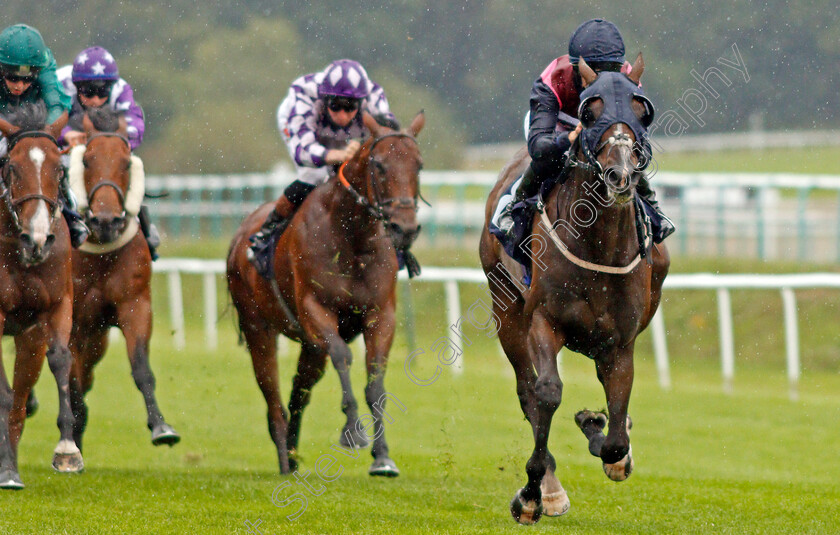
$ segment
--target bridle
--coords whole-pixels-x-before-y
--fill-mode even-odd
[[[87,194],[88,206],[91,205],[95,194],[98,190],[104,187],[109,187],[115,190],[120,202],[122,208],[121,217],[125,217],[125,193],[119,185],[112,181],[108,180],[102,180],[95,185]],[[100,137],[115,137],[122,140],[131,151],[130,143],[127,137],[119,133],[113,132],[96,132],[89,137],[86,144],[88,146],[93,139]]]
[[[0,196],[10,215],[15,231],[18,236],[22,234],[24,229],[21,223],[17,208],[26,202],[33,200],[43,200],[50,208],[50,215],[49,222],[51,228],[57,216],[60,206],[59,201],[51,198],[39,193],[24,195],[18,198],[13,198],[9,184],[10,160],[7,160],[0,171]],[[51,135],[45,132],[37,131],[28,131],[11,136],[9,140],[8,153],[10,154],[19,141],[26,138],[45,138],[49,140],[58,147],[56,139]]]
[[[396,197],[382,198],[376,180],[376,169],[379,167],[373,159],[373,150],[378,143],[387,138],[407,138],[417,144],[416,138],[406,133],[397,132],[386,134],[374,139],[368,150],[368,159],[367,166],[369,170],[367,184],[368,196],[362,194],[351,185],[344,175],[345,162],[340,166],[337,174],[339,181],[354,197],[357,203],[364,207],[373,218],[388,223],[391,218],[386,209],[393,205],[403,208],[412,208],[415,212],[419,209],[418,198],[428,205],[429,203],[422,196],[418,190],[414,198],[404,197]],[[373,198],[372,202],[369,196]]]

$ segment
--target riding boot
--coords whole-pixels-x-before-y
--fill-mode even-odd
[[[160,257],[155,250],[161,245],[161,240],[160,235],[155,225],[151,222],[148,207],[142,204],[138,216],[140,228],[147,242],[152,260],[156,260]]]
[[[72,248],[79,248],[88,238],[90,231],[84,222],[82,217],[76,210],[76,206],[75,198],[67,185],[66,178],[60,181],[60,190],[63,202],[61,208],[62,214],[66,221],[69,230]]]
[[[514,227],[514,220],[512,216],[514,206],[537,194],[539,190],[540,183],[537,178],[531,165],[529,165],[524,172],[519,186],[514,197],[509,201],[500,214],[498,227],[506,234],[510,234]]]
[[[653,239],[655,243],[660,243],[669,236],[676,230],[673,223],[662,211],[655,197],[655,193],[651,187],[646,175],[642,175],[636,188],[637,193],[650,205],[659,217],[660,222],[654,222],[653,235]]]
[[[257,265],[262,261],[263,253],[269,246],[275,233],[279,236],[285,229],[288,225],[297,207],[283,194],[277,201],[274,208],[269,214],[259,231],[249,238],[251,243],[246,254],[248,259],[261,271],[267,266]]]

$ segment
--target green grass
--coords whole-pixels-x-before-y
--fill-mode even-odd
[[[161,408],[185,439],[173,449],[155,449],[149,444],[141,398],[132,385],[123,349],[115,348],[100,366],[95,390],[88,397],[92,415],[86,439],[86,473],[76,476],[54,474],[47,463],[58,436],[54,426],[55,397],[48,371],[38,388],[43,410],[28,422],[19,453],[26,490],[2,493],[1,533],[246,533],[244,521],[262,519],[262,533],[505,533],[520,530],[509,517],[507,502],[524,482],[524,465],[530,449],[529,430],[519,411],[509,366],[487,341],[465,355],[465,374],[454,378],[447,369],[434,384],[422,388],[408,380],[401,367],[407,349],[395,348],[386,385],[408,408],[404,414],[391,404],[395,422],[387,428],[392,455],[403,472],[396,480],[372,479],[365,473],[370,460],[365,451],[355,461],[336,454],[344,471],[336,481],[324,484],[313,475],[308,480],[324,489],[320,496],[311,496],[305,513],[293,523],[284,518],[297,508],[275,508],[270,499],[278,484],[295,479],[280,477],[264,422],[264,408],[245,353],[227,331],[222,350],[213,353],[203,350],[200,332],[190,331],[190,350],[176,354],[160,341],[153,345]],[[583,407],[602,407],[604,398],[589,361],[575,354],[563,355],[564,402],[557,414],[551,445],[573,508],[563,519],[544,519],[534,530],[561,530],[571,533],[826,533],[838,524],[840,461],[831,453],[840,436],[836,423],[840,410],[840,377],[822,372],[805,374],[800,403],[787,401],[784,370],[749,364],[739,367],[733,396],[722,393],[717,367],[701,360],[674,366],[674,389],[667,393],[658,388],[650,355],[640,351],[631,409],[636,470],[626,483],[609,482],[572,422],[573,412]],[[301,448],[304,469],[313,471],[316,460],[330,452],[342,424],[337,376],[331,370],[316,388],[305,420]],[[281,356],[284,395],[288,395],[294,360]],[[359,397],[364,377],[358,364],[352,374]],[[417,370],[418,375],[432,372],[428,362]],[[303,490],[295,485],[280,496]]]
[[[464,353],[464,375],[455,376],[445,367],[436,383],[421,388],[404,374],[405,355],[419,347],[428,352],[416,360],[416,376],[431,376],[436,366],[429,347],[444,331],[443,291],[436,285],[412,284],[412,297],[417,316],[418,345],[409,349],[400,325],[385,386],[406,406],[406,413],[389,404],[388,444],[403,475],[393,481],[369,478],[367,450],[353,460],[331,450],[343,423],[338,379],[331,367],[315,390],[304,422],[300,450],[303,469],[322,494],[311,496],[303,516],[290,523],[295,507],[277,508],[270,499],[277,485],[292,483],[279,497],[303,491],[293,477],[280,477],[265,422],[265,407],[244,348],[237,345],[229,316],[220,320],[220,350],[205,349],[198,299],[187,301],[187,351],[172,350],[163,280],[158,278],[154,290],[157,314],[151,354],[160,405],[169,422],[184,436],[173,449],[150,446],[142,398],[132,382],[122,342],[114,344],[97,370],[95,387],[88,397],[91,414],[85,445],[86,473],[76,476],[54,474],[48,463],[57,440],[55,386],[46,366],[37,388],[42,410],[28,422],[20,447],[20,467],[26,490],[0,493],[0,534],[71,533],[248,533],[244,522],[261,520],[261,533],[520,533],[524,530],[583,533],[828,533],[840,524],[840,462],[834,452],[840,437],[840,392],[837,294],[799,293],[804,369],[798,402],[789,402],[784,364],[780,297],[774,292],[734,292],[736,359],[734,394],[724,394],[719,369],[715,300],[712,292],[671,292],[665,302],[674,389],[664,392],[657,384],[649,334],[644,334],[637,345],[636,378],[631,405],[635,473],[620,485],[608,480],[571,419],[577,409],[605,406],[591,361],[574,353],[563,352],[564,402],[556,416],[550,444],[573,507],[562,519],[545,518],[534,528],[517,527],[506,509],[511,496],[525,481],[524,466],[532,446],[529,427],[521,416],[510,368],[494,340],[467,326],[465,333],[473,343]],[[771,272],[812,270],[809,265],[676,260],[673,271]],[[417,250],[424,265],[477,265],[474,250]],[[338,479],[324,484],[314,473],[317,460],[334,454],[344,471]],[[279,356],[283,399],[287,401],[295,364],[294,355]],[[363,406],[364,373],[359,354],[352,371],[355,394]],[[478,285],[462,285],[462,308],[483,296]],[[208,243],[193,251],[219,257],[226,245]],[[185,296],[201,291],[198,279],[185,277]],[[168,244],[171,254],[193,256],[184,245]],[[12,350],[5,342],[5,368],[10,371]]]

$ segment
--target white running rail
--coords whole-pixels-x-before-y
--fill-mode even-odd
[[[722,375],[725,390],[731,391],[734,377],[734,341],[730,289],[777,289],[782,296],[785,329],[787,370],[791,400],[798,400],[798,384],[801,372],[799,345],[800,347],[795,289],[840,289],[840,273],[778,274],[671,274],[665,281],[664,290],[681,289],[702,289],[713,290],[717,293]],[[169,258],[155,261],[154,272],[167,275],[169,303],[174,345],[179,350],[185,348],[185,326],[181,275],[200,275],[203,279],[203,315],[206,343],[210,350],[218,347],[216,278],[225,272],[225,262],[221,260],[206,260],[182,258]],[[462,312],[459,283],[487,284],[483,273],[480,269],[424,267],[421,277],[413,279],[413,283],[442,283],[445,289],[448,328],[460,322]],[[670,388],[671,384],[665,325],[662,306],[651,323],[654,351],[660,386],[664,389]],[[463,370],[463,361],[451,366],[456,375]],[[399,279],[406,280],[406,273],[401,271]]]

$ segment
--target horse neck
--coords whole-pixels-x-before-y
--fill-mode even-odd
[[[567,181],[555,189],[555,194],[550,197],[546,204],[558,235],[572,251],[578,251],[582,257],[591,262],[613,265],[630,260],[639,252],[635,228],[635,203],[631,201],[621,205],[615,202],[610,202],[601,190],[603,186],[600,177],[576,168]],[[594,222],[589,220],[594,213]]]
[[[360,203],[348,188],[338,180],[334,180],[332,193],[329,198],[329,211],[332,228],[337,230],[345,243],[350,243],[356,250],[370,248],[370,241],[377,237],[379,220],[374,217],[367,208]],[[362,174],[367,171],[361,167],[345,166],[345,176],[352,186],[361,195],[367,198],[367,185]]]

